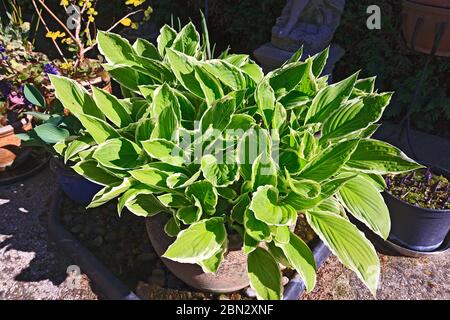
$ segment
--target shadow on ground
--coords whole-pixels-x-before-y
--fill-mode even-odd
[[[22,182],[6,186],[0,186],[0,284],[0,299],[95,299],[96,295],[92,291],[86,276],[82,276],[81,282],[76,287],[72,287],[66,273],[67,267],[71,265],[70,261],[56,250],[54,246],[49,243],[48,238],[46,218],[51,198],[56,188],[56,183],[49,169],[45,168],[37,175]]]

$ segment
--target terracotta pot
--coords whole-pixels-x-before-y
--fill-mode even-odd
[[[110,93],[112,93],[112,87],[110,75],[106,74],[103,76],[99,76],[93,79],[91,79],[84,81],[80,81],[81,85],[90,91],[90,87],[93,86],[100,88]]]
[[[21,149],[21,139],[17,137],[15,133],[22,131],[28,131],[32,129],[31,122],[31,117],[28,117],[9,125],[0,128],[0,172],[6,170],[10,167],[14,166],[18,166],[21,162],[25,160],[29,154],[29,150]]]
[[[110,93],[112,93],[112,87],[110,75],[103,69],[102,70],[104,71],[97,70],[97,75],[95,78],[85,79],[73,79],[77,81],[78,81],[81,85],[89,91],[91,91],[91,86],[92,86],[105,90]],[[93,59],[86,59],[93,63],[97,62],[98,63],[100,61]]]
[[[412,0],[410,1],[419,4],[430,6],[445,8],[450,8],[450,1],[446,0]]]
[[[432,50],[436,35],[440,25],[447,24],[444,30],[440,44],[436,52],[436,55],[450,57],[450,1],[435,1],[430,0],[428,1],[422,0],[413,2],[411,1],[403,0],[402,25],[403,34],[407,42],[408,46],[418,51],[429,54],[432,53]],[[445,7],[441,7],[419,4],[415,2],[438,3],[444,4],[446,2]]]
[[[184,264],[161,258],[166,267],[178,278],[190,286],[199,290],[217,293],[228,293],[243,289],[249,285],[247,273],[247,255],[241,250],[240,247],[230,249],[216,274],[204,273],[202,269],[198,266],[193,264]],[[160,214],[146,219],[146,226],[149,237],[156,252],[161,257],[175,239],[167,236],[164,231],[164,226],[169,217],[163,214]]]

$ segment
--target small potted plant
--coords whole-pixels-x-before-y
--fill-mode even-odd
[[[395,243],[412,250],[422,252],[429,252],[438,249],[444,241],[450,230],[450,194],[449,189],[450,185],[449,181],[450,175],[447,171],[436,168],[426,168],[395,176],[389,175],[385,177],[387,188],[384,194],[385,201],[390,210],[392,225],[391,233],[389,237]]]
[[[215,59],[205,30],[201,37],[191,22],[178,32],[169,26],[162,27],[157,46],[139,39],[133,45],[116,34],[99,32],[97,41],[113,77],[136,95],[131,105],[105,92],[91,98],[85,89],[75,82],[61,76],[50,76],[57,98],[81,123],[84,129],[81,136],[70,143],[91,138],[91,144],[80,153],[69,146],[76,163],[74,167],[76,172],[105,186],[94,198],[89,207],[97,207],[117,198],[119,214],[125,209],[145,218],[152,244],[175,275],[192,286],[204,290],[222,292],[237,290],[250,284],[259,299],[281,299],[283,294],[280,265],[297,270],[309,292],[315,287],[316,267],[311,250],[295,232],[298,216],[303,214],[314,231],[346,267],[354,271],[375,296],[381,268],[374,247],[347,217],[348,212],[385,239],[390,230],[389,213],[381,195],[384,185],[381,174],[407,172],[421,167],[391,145],[370,138],[392,94],[375,92],[373,78],[358,80],[358,73],[331,86],[320,76],[328,56],[328,50],[301,61],[301,50],[282,67],[264,75],[260,67],[245,55],[224,53]]]
[[[74,141],[78,137],[82,135],[83,129],[80,121],[64,108],[58,100],[55,100],[51,109],[47,109],[43,112],[28,112],[34,119],[36,123],[35,127],[28,131],[17,135],[22,141],[22,145],[45,149],[51,156],[50,167],[55,174],[60,186],[69,198],[76,203],[84,205],[88,205],[92,200],[94,196],[102,187],[100,184],[93,182],[75,173],[70,167],[75,161],[79,161],[83,156],[83,151],[90,148],[92,143],[91,139],[81,139]],[[42,101],[44,98],[37,89],[28,84],[25,95],[26,99]],[[94,96],[98,96],[98,92],[103,92],[103,90],[93,88]]]
[[[15,23],[10,15],[11,22],[4,26],[0,21],[0,171],[3,171],[12,166],[17,166],[28,157],[29,150],[21,148],[21,141],[15,134],[21,132],[31,129],[32,125],[31,122],[32,116],[26,112],[35,111],[42,107],[46,103],[44,100],[38,101],[33,99],[30,101],[25,98],[26,84],[33,84],[44,96],[48,96],[50,83],[46,71],[50,65],[48,59],[44,54],[33,52],[31,43],[28,40],[30,25],[26,21],[19,24]]]
[[[51,40],[61,57],[60,59],[54,61],[54,65],[60,74],[73,79],[79,82],[86,88],[90,89],[91,85],[101,88],[111,92],[112,88],[109,75],[102,67],[102,61],[95,59],[89,58],[88,54],[96,48],[96,36],[97,30],[96,23],[96,19],[99,13],[96,8],[97,1],[88,0],[84,1],[70,0],[60,1],[60,5],[67,14],[68,23],[63,22],[43,0],[31,0],[36,12],[46,29],[46,36]],[[132,28],[136,28],[138,24],[132,21],[131,18],[135,14],[149,11],[142,9],[130,9],[129,12],[113,24],[109,29],[110,32],[119,26],[126,26]],[[44,11],[57,25],[61,26],[61,30],[50,30],[46,21],[47,17],[44,16]],[[143,5],[147,0],[140,0],[136,1],[123,1],[130,8],[135,8]],[[67,59],[63,53],[62,44],[66,47],[68,51],[73,53],[73,58]]]
[[[449,1],[443,0],[403,0],[402,23],[403,34],[406,40],[408,45],[421,52],[429,54],[432,53],[433,47],[436,46],[436,50],[435,54],[441,56],[450,56],[450,5]]]

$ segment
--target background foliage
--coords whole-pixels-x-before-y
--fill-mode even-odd
[[[15,0],[19,4],[22,10],[23,17],[25,21],[31,22],[30,39],[35,46],[35,50],[45,52],[51,59],[60,58],[52,43],[49,39],[45,37],[47,32],[43,26],[39,21],[32,4],[31,0]],[[95,22],[96,26],[99,30],[106,30],[114,23],[121,19],[124,15],[130,11],[130,8],[125,4],[125,0],[97,0],[97,7],[98,15]],[[46,1],[46,5],[64,22],[67,21],[68,17],[64,9],[60,4],[60,0],[53,0],[51,1]],[[9,20],[6,14],[9,0],[0,0],[0,17],[5,25]],[[55,31],[59,30],[63,31],[58,23],[48,17],[44,10],[43,14],[46,18],[50,30]],[[72,53],[63,47],[64,54],[70,57]],[[119,26],[115,29],[116,33],[125,27]],[[147,4],[151,4],[151,0],[147,0]],[[95,52],[91,57],[96,58]],[[35,29],[38,24],[38,30]]]
[[[276,20],[280,15],[286,1],[260,0],[208,0],[208,21],[212,42],[216,42],[219,50],[224,50],[229,44],[232,52],[244,52],[251,53],[263,43],[270,41],[271,30]],[[158,24],[171,23],[171,14],[175,17],[179,17],[183,25],[190,18],[196,22],[200,20],[199,10],[205,11],[205,0],[166,0],[162,1],[153,1],[155,20]]]
[[[393,101],[386,111],[384,117],[390,120],[400,120],[409,106],[428,55],[416,52],[406,47],[401,31],[401,1],[393,0],[353,0],[346,2],[346,6],[340,27],[337,31],[334,41],[346,48],[346,55],[337,65],[336,78],[341,79],[363,68],[362,76],[368,76],[377,75],[377,87],[384,91],[395,91]],[[417,129],[450,138],[450,85],[447,79],[450,74],[450,58],[435,57],[429,67],[426,80],[422,88],[416,110],[412,116],[412,123]],[[367,7],[373,4],[379,5],[382,11],[382,29],[370,31],[364,27],[368,16],[366,12]]]
[[[385,112],[385,119],[399,121],[405,113],[405,109],[410,103],[427,56],[413,51],[406,47],[401,32],[401,1],[393,0],[347,0],[341,25],[337,31],[334,41],[346,49],[346,55],[336,66],[336,79],[342,79],[360,69],[364,69],[362,76],[378,76],[377,87],[384,91],[395,91],[392,104]],[[242,52],[251,53],[263,43],[270,41],[271,29],[286,2],[278,0],[208,0],[208,7],[210,32],[212,41],[217,43],[217,49],[221,51],[229,44],[232,52]],[[450,73],[450,58],[434,58],[428,71],[427,80],[422,88],[417,110],[412,114],[412,124],[417,129],[450,138],[450,85],[447,80]],[[148,1],[154,8],[153,22],[160,26],[171,21],[171,17],[179,17],[183,25],[191,18],[197,26],[200,19],[199,9],[205,10],[205,0],[176,0]],[[369,30],[365,27],[368,16],[366,12],[367,7],[374,4],[379,5],[382,10],[382,30]],[[110,23],[110,17],[117,18],[122,14],[121,0],[106,1],[102,7],[103,17],[108,16],[106,23]],[[103,23],[100,18],[97,26],[101,29]],[[51,51],[38,47],[51,56]],[[19,0],[25,4],[29,1]]]
[[[362,76],[370,76],[377,75],[377,87],[384,91],[396,91],[391,105],[386,111],[384,118],[395,122],[401,119],[410,103],[427,56],[407,48],[401,32],[401,1],[393,0],[347,0],[341,24],[333,41],[346,48],[346,55],[338,64],[336,70],[336,79],[342,79],[363,68]],[[229,43],[232,52],[244,52],[251,53],[263,43],[270,41],[271,30],[286,1],[256,0],[209,0],[209,20],[211,36],[221,50]],[[450,58],[435,58],[430,65],[427,75],[427,80],[422,88],[417,108],[412,116],[412,124],[417,129],[450,138],[450,85],[447,80],[450,73]],[[160,25],[164,22],[169,23],[171,15],[180,17],[183,23],[190,17],[195,21],[199,15],[197,10],[204,9],[205,0],[169,0],[167,1],[154,1],[156,22]],[[368,5],[380,5],[382,12],[382,30],[369,30],[365,27],[368,16],[366,12]]]

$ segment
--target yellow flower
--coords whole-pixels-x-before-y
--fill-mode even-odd
[[[128,27],[132,25],[132,20],[129,18],[125,18],[121,20],[120,23],[125,26]]]
[[[153,9],[150,5],[144,12],[144,14],[145,18],[149,18],[153,12]]]
[[[60,3],[61,6],[67,7],[69,5],[69,1],[67,0],[61,0]]]
[[[71,69],[73,66],[73,62],[71,61],[67,61],[69,62],[65,62],[60,65],[60,68],[66,70]]]
[[[128,5],[133,5],[135,7],[139,6],[145,2],[147,0],[126,0],[125,4]]]
[[[54,32],[52,31],[48,31],[46,35],[47,38],[52,38],[50,39],[57,40],[58,38],[62,38],[65,37],[65,33],[63,31],[62,33],[59,31]]]
[[[73,42],[72,38],[68,37],[69,38],[65,38],[61,40],[61,43],[70,45],[70,44],[74,43]]]

